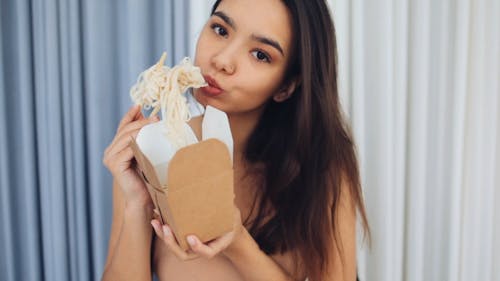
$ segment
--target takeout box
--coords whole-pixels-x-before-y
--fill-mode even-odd
[[[146,126],[142,129],[153,131],[145,138],[149,141],[143,141],[138,135],[137,140],[132,139],[129,145],[132,149],[140,171],[162,222],[169,224],[176,239],[182,249],[187,250],[189,246],[186,240],[187,235],[194,234],[203,242],[207,242],[233,230],[234,210],[234,200],[232,154],[232,140],[226,115],[211,108],[207,107],[202,128],[203,140],[183,147],[173,153],[172,159],[167,159],[166,165],[156,158],[161,154],[164,159],[170,156],[161,148],[169,145],[160,137],[164,134],[159,131],[159,124]],[[160,175],[165,168],[165,175]]]

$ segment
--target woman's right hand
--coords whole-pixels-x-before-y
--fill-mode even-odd
[[[142,114],[140,110],[140,106],[133,106],[126,114],[121,121],[116,134],[112,142],[105,150],[103,160],[104,165],[109,169],[113,176],[115,181],[119,184],[123,192],[125,199],[128,204],[132,203],[145,204],[151,203],[150,196],[142,179],[132,164],[133,157],[133,152],[129,145],[131,138],[135,139],[140,129],[146,125],[159,121],[157,116],[146,119]]]

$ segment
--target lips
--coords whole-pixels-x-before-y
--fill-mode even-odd
[[[223,89],[218,85],[217,81],[210,76],[208,75],[204,75],[203,77],[208,84],[209,85],[201,88],[200,88],[203,92],[204,93],[209,96],[215,96],[220,95],[223,91]]]

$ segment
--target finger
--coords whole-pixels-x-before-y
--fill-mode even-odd
[[[129,147],[131,141],[136,138],[140,130],[141,129],[137,129],[134,131],[132,131],[127,134],[122,136],[119,138],[117,138],[107,150],[105,153],[105,157],[112,157],[123,150]]]
[[[129,161],[131,160],[133,156],[130,156],[130,151],[131,152],[132,152],[131,147],[129,146],[131,139],[128,139],[124,138],[123,140],[111,147],[106,151],[104,156],[103,159],[103,163],[109,168],[116,165],[117,164],[124,159],[124,161]],[[126,159],[120,156],[124,150],[130,150],[126,154],[130,157],[125,157]],[[132,134],[131,138],[135,136],[133,135]]]
[[[134,120],[138,120],[145,119],[145,116],[143,115],[141,110],[139,110],[138,112],[137,110],[136,116],[135,114]]]
[[[117,162],[113,162],[111,163],[116,163],[116,171],[118,172],[122,172],[126,170],[130,167],[131,164],[131,160],[135,157],[134,156],[133,150],[129,147],[127,147],[127,148],[120,152],[117,156],[115,160]]]
[[[127,124],[126,126],[122,128],[122,131],[118,132],[111,144],[105,151],[105,154],[113,154],[123,149],[129,145],[131,138],[136,139],[139,132],[143,127],[151,123],[159,121],[159,117],[153,117],[153,118],[136,121],[132,123]]]
[[[140,112],[141,107],[139,106],[141,105],[135,105],[133,106],[132,106],[121,120],[118,127],[118,131],[125,125],[135,120]]]
[[[121,129],[121,131],[117,132],[110,146],[111,147],[120,139],[121,139],[125,136],[129,136],[126,138],[130,139],[130,134],[134,132],[137,132],[147,125],[159,121],[155,119],[143,119],[145,120],[136,121],[132,123],[127,124],[126,126]],[[135,140],[135,135],[134,138]]]
[[[151,223],[158,237],[162,239],[168,248],[180,259],[184,261],[194,259],[200,257],[196,254],[192,253],[188,253],[182,250],[176,241],[174,237],[170,228],[166,225],[161,226],[158,220],[153,220]]]
[[[187,236],[187,240],[193,252],[199,255],[209,259],[214,257],[227,247],[232,241],[232,236],[224,235],[208,244],[204,244],[201,240],[194,235]]]
[[[120,151],[123,147],[123,142],[122,145],[118,149],[116,148],[118,140],[123,138],[124,136],[128,134],[129,135],[136,130],[138,131],[147,124],[156,122],[160,119],[158,117],[154,117],[156,118],[145,119],[131,123],[125,124],[125,126],[123,127],[118,131],[110,145],[105,149],[104,154],[104,155],[108,155],[112,152]],[[127,145],[130,140],[129,138],[125,144]],[[136,133],[133,135],[134,139],[137,135],[137,133]]]
[[[235,232],[233,231],[228,233],[227,233],[215,240],[214,240],[207,244],[207,246],[211,248],[220,252],[227,248],[232,242],[234,240]]]
[[[127,148],[114,155],[107,157],[103,158],[103,162],[105,165],[111,172],[114,175],[118,174],[130,168],[132,160],[134,156],[133,151],[131,148]]]
[[[190,235],[186,238],[191,249],[194,253],[198,254],[203,257],[210,259],[216,255],[216,253],[215,249],[213,249],[202,243],[197,237],[193,235]]]
[[[154,219],[159,220],[160,218],[160,213],[158,209],[156,208],[154,209],[153,210],[153,217]]]
[[[175,239],[171,230],[166,224],[161,227],[163,235],[163,239],[162,239],[166,244],[169,249],[178,257],[183,260],[188,260],[189,256],[186,252],[182,250]]]
[[[137,129],[139,129],[151,123],[153,123],[159,121],[158,117],[154,117],[146,119],[137,120],[126,124],[118,130],[118,131],[115,138],[127,133],[128,132]]]

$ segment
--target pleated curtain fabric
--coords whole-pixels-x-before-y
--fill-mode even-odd
[[[129,90],[140,72],[156,62],[164,50],[168,52],[167,64],[172,65],[190,53],[189,38],[189,2],[168,0],[142,1],[138,0],[116,1],[86,0],[0,0],[0,250],[0,280],[99,280],[105,263],[112,213],[111,176],[102,163],[103,151],[113,138],[119,120],[131,105]]]
[[[479,280],[500,281],[500,147],[500,0],[394,0],[360,1],[334,0],[330,2],[336,23],[339,45],[341,92],[357,141],[361,163],[363,186],[372,233],[372,249],[359,243],[358,262],[360,280],[400,281]]]

